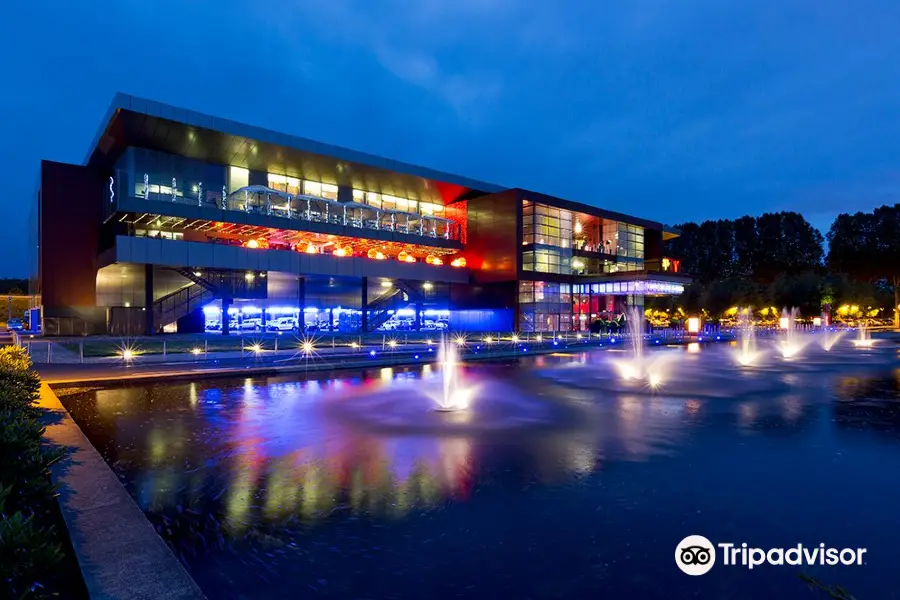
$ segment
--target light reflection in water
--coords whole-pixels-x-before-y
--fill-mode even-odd
[[[190,505],[199,512],[219,515],[229,536],[241,537],[257,526],[295,521],[314,523],[339,515],[402,517],[412,511],[464,500],[503,453],[513,456],[522,481],[557,482],[590,474],[611,461],[640,460],[674,451],[684,437],[684,431],[715,412],[709,400],[629,393],[603,394],[548,382],[521,369],[503,371],[497,366],[467,371],[468,382],[485,387],[472,412],[434,413],[422,386],[440,385],[440,372],[429,365],[423,369],[384,368],[332,379],[299,380],[286,377],[217,381],[94,391],[90,408],[105,434],[116,440],[114,461],[148,509],[165,513]],[[427,412],[434,429],[394,429],[394,420],[381,428],[368,426],[383,416],[365,411],[400,406],[394,417],[411,423]],[[534,358],[534,368],[582,364],[594,369],[592,353]],[[775,413],[790,423],[800,418],[805,406],[800,398],[783,398]],[[759,422],[759,407],[753,400],[735,404],[739,424],[748,428]],[[358,420],[339,420],[327,407],[347,405]],[[359,401],[384,395],[383,404]]]

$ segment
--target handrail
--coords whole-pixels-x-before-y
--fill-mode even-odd
[[[420,225],[417,230],[412,228],[404,233],[423,237],[451,239],[457,241],[460,237],[460,228],[457,223],[450,219],[431,214],[417,213],[393,209],[386,209],[353,201],[342,202],[337,200],[306,194],[293,195],[267,186],[255,185],[243,187],[222,197],[221,209],[230,212],[260,213],[278,218],[294,219],[310,222],[321,222],[362,229],[391,230],[394,224],[384,226],[381,222],[381,216],[390,215],[404,217],[408,225],[410,221],[418,221]],[[186,196],[174,196],[172,201],[184,204],[203,203]],[[287,203],[286,207],[276,207],[270,196],[276,196]],[[364,210],[372,211],[371,218],[358,213]],[[298,199],[304,201],[303,205],[293,206]],[[350,218],[349,211],[357,211],[357,215]],[[244,208],[237,208],[239,202]],[[216,204],[207,200],[207,204]]]

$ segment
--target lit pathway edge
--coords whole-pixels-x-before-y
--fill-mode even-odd
[[[53,467],[51,476],[59,491],[58,500],[91,600],[116,599],[204,600],[205,596],[153,528],[140,509],[99,454],[86,438],[49,386],[42,382],[39,406],[48,411],[45,441],[66,447],[71,451],[68,457]]]

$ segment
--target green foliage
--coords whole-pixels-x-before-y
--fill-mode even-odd
[[[770,305],[778,307],[796,307],[800,309],[801,314],[809,316],[819,314],[821,310],[825,287],[825,279],[814,273],[806,273],[795,276],[779,275],[768,288],[767,297]]]
[[[667,252],[682,261],[682,270],[703,284],[718,280],[737,278],[749,279],[762,284],[769,284],[780,274],[793,275],[820,269],[823,255],[823,236],[799,214],[792,212],[764,213],[758,217],[745,216],[735,220],[706,221],[700,224],[688,223],[677,226],[682,235],[667,243]]]
[[[40,383],[27,355],[22,348],[6,347],[0,350],[0,596],[18,598],[41,595],[41,581],[49,577],[63,556],[56,532],[52,526],[43,523],[55,508],[55,492],[50,479],[50,467],[61,458],[64,450],[43,448],[41,442],[44,428],[38,419],[40,412],[35,406]]]
[[[28,280],[24,279],[6,278],[0,278],[0,294],[21,294],[23,290],[28,290]]]

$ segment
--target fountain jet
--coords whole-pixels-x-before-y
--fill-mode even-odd
[[[442,337],[439,347],[438,360],[441,370],[442,389],[440,394],[435,394],[433,398],[436,404],[435,410],[448,412],[468,409],[474,389],[462,385],[460,372],[457,345],[445,337]]]
[[[783,308],[779,325],[785,332],[785,336],[779,345],[780,352],[784,358],[792,358],[799,354],[802,349],[806,346],[807,342],[796,329],[796,320],[800,310],[796,308],[789,309]]]
[[[739,350],[736,354],[736,359],[739,364],[743,366],[751,366],[756,364],[761,353],[757,350],[754,327],[752,321],[752,314],[750,308],[738,309],[738,321],[740,345]]]
[[[820,339],[820,343],[823,349],[828,353],[840,339],[844,335],[844,331],[831,331],[826,329]]]
[[[855,347],[870,348],[875,344],[875,340],[871,337],[871,333],[865,323],[860,322],[857,329],[857,338],[851,341]]]
[[[670,353],[657,352],[646,358],[644,352],[644,320],[640,309],[632,306],[628,311],[626,320],[631,346],[631,354],[630,358],[612,359],[613,364],[623,379],[643,381],[653,388],[658,387],[663,384],[667,377],[666,363]]]

